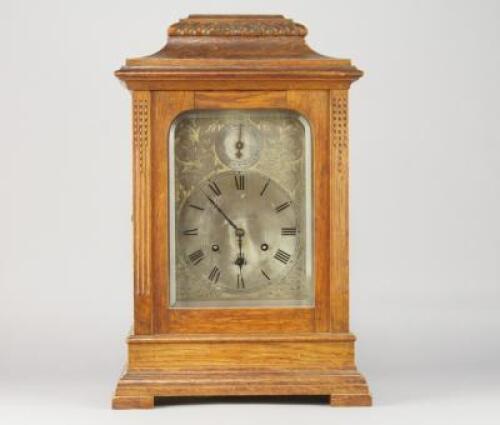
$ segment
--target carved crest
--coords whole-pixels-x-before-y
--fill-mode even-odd
[[[168,34],[171,36],[303,36],[307,35],[307,29],[302,25],[285,18],[281,15],[269,16],[256,15],[244,16],[233,15],[233,16],[220,17],[207,15],[192,15],[187,18],[183,19],[169,27]]]

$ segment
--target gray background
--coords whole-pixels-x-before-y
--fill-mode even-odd
[[[0,421],[4,423],[88,423],[92,421],[124,423],[256,423],[268,420],[277,423],[402,423],[498,423],[500,387],[500,274],[499,257],[500,229],[500,141],[498,130],[500,3],[493,1],[238,1],[89,1],[83,2],[2,0],[0,7],[1,96],[0,109]],[[351,58],[367,75],[353,86],[351,97],[351,278],[352,329],[358,336],[358,366],[368,377],[376,402],[374,409],[330,409],[319,405],[213,404],[161,408],[145,412],[110,412],[109,400],[125,358],[124,339],[132,320],[130,96],[111,74],[129,56],[148,54],[163,46],[167,26],[188,13],[282,13],[310,27],[309,44],[323,54]]]

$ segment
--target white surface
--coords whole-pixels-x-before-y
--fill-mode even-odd
[[[396,379],[384,377],[379,379],[372,373],[371,380],[372,388],[377,395],[376,404],[373,408],[331,408],[323,404],[263,403],[207,402],[199,404],[163,405],[152,410],[112,411],[109,407],[109,382],[65,382],[63,387],[57,387],[53,383],[47,386],[38,384],[11,385],[8,389],[0,388],[1,399],[0,416],[1,422],[10,425],[39,423],[72,424],[168,424],[204,424],[208,425],[231,424],[253,425],[261,423],[280,425],[299,425],[312,422],[316,424],[357,425],[377,424],[392,425],[409,424],[497,425],[500,414],[498,382],[493,382],[491,376],[477,374],[473,377],[467,375],[463,378],[455,376],[422,376],[401,375]],[[433,383],[432,388],[428,387],[429,382]]]
[[[315,423],[499,423],[500,377],[500,224],[500,139],[498,128],[500,88],[499,3],[495,1],[326,1],[187,1],[88,1],[84,2],[3,0],[0,4],[1,93],[0,188],[0,423],[88,423],[107,420],[128,423],[262,422],[301,423],[314,418]],[[146,412],[116,412],[108,411],[110,396],[125,359],[124,337],[131,323],[131,166],[129,96],[111,74],[126,57],[150,53],[164,45],[166,26],[189,13],[282,13],[310,27],[309,44],[321,53],[352,58],[367,75],[353,86],[351,100],[351,275],[352,330],[358,335],[358,365],[368,378],[377,404],[373,409],[332,409],[315,405],[236,404],[168,407]]]

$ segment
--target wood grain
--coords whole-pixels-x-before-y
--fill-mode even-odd
[[[314,197],[313,201],[314,221],[314,266],[315,288],[315,331],[320,332],[326,332],[330,330],[330,248],[329,244],[330,222],[330,203],[329,154],[330,147],[328,130],[329,104],[329,91],[304,91],[288,91],[287,96],[289,108],[299,112],[307,118],[313,133],[313,191]]]
[[[372,398],[370,394],[340,394],[336,394],[330,395],[330,405],[337,407],[365,407],[372,406]]]
[[[271,370],[295,369],[322,370],[354,369],[354,351],[352,342],[342,341],[333,343],[320,341],[310,342],[251,341],[253,342],[227,341],[223,344],[215,342],[198,342],[194,341],[190,343],[167,343],[129,344],[129,360],[128,371],[160,370],[164,371],[231,370],[238,369]]]
[[[339,406],[371,405],[371,397],[364,377],[354,370],[324,371],[319,370],[311,371],[306,370],[273,372],[245,370],[221,372],[214,371],[197,371],[193,373],[159,373],[131,372],[126,374],[120,379],[117,389],[115,398],[130,397],[129,408],[133,408],[132,402],[134,397],[143,398],[158,396],[192,396],[237,395],[241,396],[256,395],[330,395],[330,405]]]
[[[117,410],[128,409],[149,409],[154,407],[154,396],[114,396],[112,400],[112,408]]]
[[[153,156],[152,160],[153,180],[153,241],[152,241],[154,297],[154,333],[168,332],[168,315],[166,311],[169,301],[169,229],[168,210],[169,206],[168,187],[168,167],[169,161],[168,154],[168,136],[171,124],[181,112],[194,108],[194,92],[178,91],[170,91],[166,92],[153,92],[153,106],[152,127],[153,135],[152,146]]]
[[[160,51],[148,56],[128,59],[125,66],[114,74],[126,82],[130,90],[211,90],[214,83],[219,86],[223,84],[227,90],[264,90],[271,89],[271,85],[282,90],[295,89],[329,89],[334,85],[343,84],[348,85],[360,77],[363,73],[351,64],[351,60],[323,56],[311,49],[305,41],[306,32],[304,27],[280,16],[231,16],[191,16],[170,27],[168,42]],[[156,84],[154,88],[147,84]]]
[[[195,91],[195,108],[200,109],[229,108],[233,108],[237,109],[244,108],[285,108],[287,105],[287,95],[286,91]]]
[[[216,342],[222,344],[226,342],[332,342],[354,342],[356,339],[354,335],[350,333],[322,333],[318,332],[308,333],[300,333],[296,332],[291,334],[282,333],[248,334],[244,333],[232,334],[206,333],[198,334],[166,334],[138,335],[130,334],[127,340],[128,344],[167,343],[190,343],[194,342],[201,343],[205,342],[210,343]]]
[[[232,333],[260,333],[281,332],[285,333],[296,332],[310,332],[314,330],[314,310],[309,308],[258,308],[204,309],[173,309],[166,307],[166,311],[168,327],[161,327],[173,333],[217,333],[221,334]]]
[[[347,332],[349,328],[349,277],[348,208],[348,100],[347,91],[330,91],[330,104],[331,110],[330,119],[331,143],[332,147],[330,163],[330,172],[332,184],[331,189],[331,203],[333,208],[330,218],[331,222],[330,249],[332,253],[331,265],[332,285],[332,291],[334,295],[331,299],[332,323],[332,330],[336,332]]]
[[[151,329],[151,314],[152,310],[151,289],[151,179],[151,99],[150,92],[145,91],[133,92],[133,193],[134,249],[134,318],[135,330],[137,334],[149,333]]]
[[[137,70],[135,78],[130,77],[125,80],[126,87],[131,90],[167,91],[171,90],[178,91],[184,91],[237,90],[257,91],[270,90],[325,90],[336,89],[340,90],[349,88],[352,81],[348,79],[333,79],[329,77],[322,78],[318,77],[312,78],[310,74],[302,75],[298,74],[293,76],[278,74],[257,74],[241,72],[219,72],[213,75],[202,74],[196,79],[192,79],[192,74],[182,74],[174,75],[164,78],[161,74],[157,75],[154,71],[141,73]]]

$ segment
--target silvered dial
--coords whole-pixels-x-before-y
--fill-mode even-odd
[[[309,126],[305,118],[293,111],[268,109],[249,110],[193,110],[180,115],[172,124],[169,141],[169,240],[168,251],[170,260],[169,301],[173,308],[228,307],[246,307],[314,305],[314,285],[312,277],[312,230],[311,207],[312,179],[311,160],[312,150]]]
[[[202,285],[210,285],[214,291],[231,292],[249,292],[281,280],[294,264],[298,249],[299,233],[296,208],[291,197],[279,184],[269,177],[255,171],[237,172],[230,171],[215,175],[205,180],[195,188],[182,207],[177,232],[177,239],[182,250],[182,256],[190,275]]]

